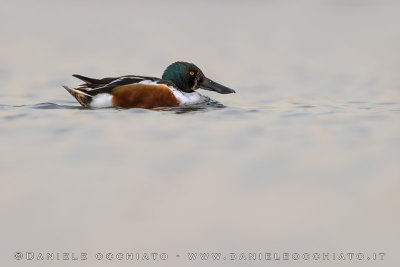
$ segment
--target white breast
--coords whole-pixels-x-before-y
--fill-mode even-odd
[[[174,89],[172,91],[174,95],[178,100],[181,106],[188,105],[196,104],[201,103],[206,101],[206,97],[197,92],[189,93],[182,92],[178,90]]]

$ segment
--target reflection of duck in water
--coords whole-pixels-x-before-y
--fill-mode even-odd
[[[194,90],[200,88],[224,94],[234,93],[235,91],[211,80],[207,78],[199,68],[193,64],[184,62],[176,62],[167,67],[161,78],[130,75],[113,78],[94,79],[78,75],[72,75],[80,79],[86,83],[74,89],[63,86],[67,91],[73,95],[82,106],[96,108],[116,106],[126,108],[147,108],[184,106],[203,102],[206,98]]]

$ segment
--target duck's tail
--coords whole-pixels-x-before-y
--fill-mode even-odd
[[[66,86],[63,86],[71,95],[75,97],[78,102],[84,107],[89,107],[90,102],[91,104],[92,98],[93,96],[90,95],[81,90],[77,89],[70,88]]]
[[[72,76],[81,80],[87,83],[88,84],[98,84],[102,82],[101,80],[97,79],[91,78],[84,76],[76,74],[73,74]]]

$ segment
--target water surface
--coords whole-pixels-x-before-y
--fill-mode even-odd
[[[30,262],[14,260],[14,252],[88,252],[91,260],[68,262],[74,266],[129,266],[133,265],[182,266],[195,265],[264,266],[275,262],[255,261],[190,262],[185,258],[187,252],[299,252],[386,252],[385,261],[339,261],[310,262],[325,266],[360,265],[397,266],[399,248],[400,106],[399,2],[395,1],[307,1],[303,3],[267,1],[138,2],[132,1],[42,1],[1,1],[0,24],[2,47],[0,51],[0,227],[0,260],[2,266],[40,265],[63,266],[68,263],[61,261]],[[74,73],[97,77],[130,74],[160,76],[166,66],[177,59],[196,63],[209,77],[236,90],[237,94],[223,95],[202,91],[215,101],[195,107],[150,110],[140,109],[84,109],[60,85],[79,85],[70,75]],[[96,261],[92,256],[98,252],[166,252],[170,256],[166,262]],[[308,261],[289,261],[281,265],[310,266]]]

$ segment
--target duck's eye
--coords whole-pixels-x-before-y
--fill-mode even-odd
[[[192,71],[188,73],[192,76],[194,76],[195,73]]]

